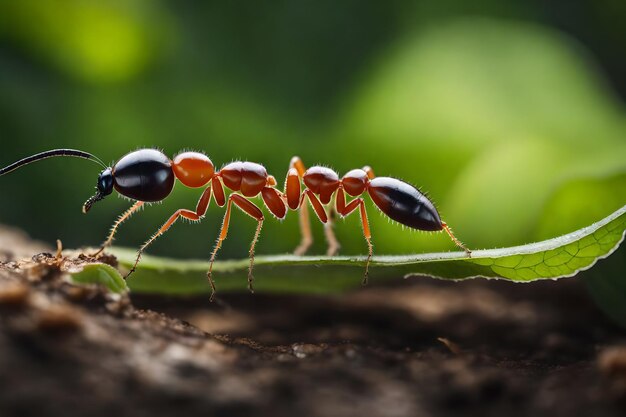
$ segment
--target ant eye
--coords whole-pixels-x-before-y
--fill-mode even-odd
[[[106,168],[100,175],[98,179],[97,188],[100,194],[104,196],[112,193],[113,189],[113,177],[111,168]]]

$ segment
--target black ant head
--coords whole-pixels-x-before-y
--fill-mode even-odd
[[[114,181],[112,172],[112,168],[109,167],[100,173],[98,180],[97,185],[98,192],[104,196],[111,194],[113,190]]]
[[[97,183],[97,193],[93,196],[87,200],[83,206],[83,213],[87,213],[91,208],[93,204],[103,199],[112,193],[114,186],[114,180],[111,166],[100,173]]]

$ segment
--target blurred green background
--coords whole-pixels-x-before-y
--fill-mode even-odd
[[[528,1],[524,0],[364,1],[297,0],[266,2],[25,0],[0,2],[0,165],[55,146],[84,149],[111,163],[129,151],[142,147],[159,147],[172,156],[183,149],[204,150],[218,167],[237,158],[260,162],[282,183],[291,156],[300,155],[307,165],[322,163],[342,173],[369,163],[377,174],[401,177],[428,192],[459,237],[471,248],[498,247],[525,243],[569,232],[602,218],[626,203],[626,122],[623,99],[626,95],[626,4],[621,0]],[[117,215],[130,205],[126,200],[110,197],[84,216],[80,205],[92,194],[100,168],[75,158],[43,161],[0,179],[0,222],[21,227],[36,238],[51,242],[60,237],[67,247],[100,244]],[[202,225],[178,224],[152,247],[150,253],[186,258],[206,258],[216,238],[224,210],[212,205]],[[390,223],[371,208],[370,213],[376,253],[402,253],[453,249],[447,236],[408,231]],[[151,206],[121,227],[116,244],[136,247],[151,235],[176,208],[193,208],[200,192],[179,186],[163,204]],[[290,252],[300,240],[296,214],[292,211],[282,224],[272,218],[266,222],[257,253]],[[252,220],[236,212],[221,258],[244,257],[255,228]],[[364,253],[365,247],[356,214],[336,227],[345,254]],[[322,227],[314,221],[315,252],[324,252]]]

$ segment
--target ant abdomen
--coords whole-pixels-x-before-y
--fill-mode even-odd
[[[433,203],[417,189],[411,185],[398,179],[387,177],[376,177],[369,182],[367,189],[369,194],[374,202],[382,212],[395,221],[411,228],[428,231],[438,231],[443,229],[443,225],[439,215]]]
[[[114,188],[121,194],[132,199],[145,202],[151,202],[160,201],[166,198],[171,192],[174,186],[175,180],[175,176],[172,167],[172,163],[166,155],[159,151],[154,149],[142,149],[130,153],[121,158],[114,166],[112,172],[114,180]]]

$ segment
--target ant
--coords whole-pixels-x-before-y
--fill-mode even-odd
[[[179,209],[139,248],[135,262],[127,277],[135,271],[145,250],[181,217],[195,222],[203,219],[212,198],[219,207],[227,206],[217,242],[212,252],[207,277],[211,287],[213,300],[216,290],[212,275],[213,265],[218,252],[227,236],[233,204],[256,221],[257,226],[249,251],[248,289],[253,292],[253,279],[254,253],[264,220],[263,211],[249,199],[260,195],[267,209],[278,219],[284,219],[288,209],[299,210],[302,240],[294,253],[304,255],[312,243],[312,238],[306,203],[307,199],[320,221],[324,223],[329,246],[327,254],[333,256],[340,247],[330,227],[331,222],[325,207],[335,198],[333,210],[343,218],[359,209],[363,232],[368,248],[363,284],[367,283],[370,262],[373,254],[370,229],[364,200],[361,196],[367,193],[379,209],[391,219],[410,228],[427,231],[446,231],[455,244],[471,256],[471,251],[456,238],[447,224],[442,221],[433,203],[415,187],[401,180],[389,177],[375,177],[373,170],[368,166],[350,171],[341,178],[332,169],[320,166],[306,167],[298,156],[291,159],[283,191],[278,190],[276,180],[262,165],[252,162],[234,161],[217,170],[208,156],[198,152],[182,152],[170,160],[163,152],[153,149],[139,149],[124,156],[111,167],[107,167],[100,159],[87,152],[70,149],[56,149],[29,156],[0,170],[0,177],[28,164],[52,157],[75,157],[94,161],[104,168],[99,175],[96,186],[97,192],[84,203],[82,212],[87,213],[94,204],[112,193],[114,189],[123,196],[136,202],[117,219],[105,241],[93,256],[97,257],[111,244],[120,225],[145,204],[164,200],[172,191],[177,180],[189,188],[204,188],[195,210]],[[232,191],[226,200],[224,186]],[[354,199],[346,202],[346,194]]]

